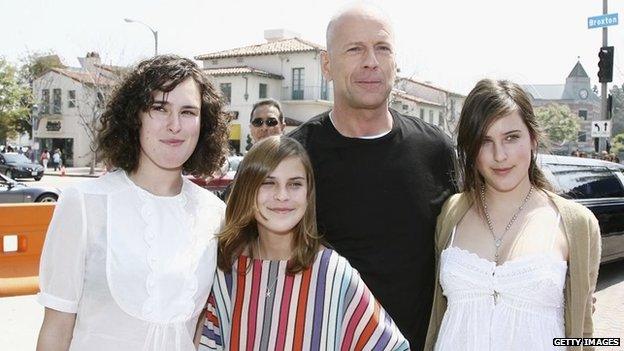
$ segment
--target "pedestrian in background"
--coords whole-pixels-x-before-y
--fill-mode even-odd
[[[595,290],[601,254],[600,231],[596,217],[586,207],[552,193],[550,185],[537,165],[537,156],[541,135],[529,96],[516,83],[486,79],[477,83],[464,102],[459,119],[457,145],[460,174],[463,180],[463,191],[447,200],[437,220],[436,239],[437,274],[434,301],[425,350],[517,350],[553,350],[553,338],[573,338],[592,337],[592,296]]]
[[[101,129],[98,135],[98,153],[115,171],[64,190],[57,204],[47,235],[41,258],[39,302],[46,307],[37,350],[63,350],[126,351],[147,350],[186,351],[195,349],[194,339],[199,337],[199,318],[211,289],[216,266],[216,237],[224,217],[225,206],[215,195],[182,177],[182,172],[200,176],[212,174],[223,161],[227,143],[227,126],[221,97],[196,63],[189,59],[166,55],[145,60],[127,75],[114,92],[101,118]]]
[[[44,149],[40,156],[40,161],[44,168],[44,170],[47,169],[48,164],[50,157],[50,155],[47,149]]]
[[[52,160],[54,171],[57,171],[61,166],[61,157],[59,149],[55,149],[52,156]]]

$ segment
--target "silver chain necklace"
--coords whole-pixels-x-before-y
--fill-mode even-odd
[[[265,293],[266,293],[266,297],[269,298],[271,297],[273,293],[273,289],[275,288],[278,278],[279,272],[279,267],[278,269],[278,274],[274,277],[268,277],[267,287]],[[262,259],[260,250],[259,239],[259,235],[256,243],[259,259]],[[271,278],[274,278],[272,282],[271,283]],[[270,274],[270,269],[269,272]]]
[[[528,201],[532,194],[533,190],[533,186],[531,186],[528,193],[521,204],[513,215],[508,223],[505,228],[501,236],[497,238],[495,234],[491,218],[488,209],[487,203],[485,197],[485,186],[482,186],[480,193],[487,224],[490,231],[494,240],[495,250],[495,261],[498,266],[499,260],[499,249],[502,244],[504,237],[509,230]]]

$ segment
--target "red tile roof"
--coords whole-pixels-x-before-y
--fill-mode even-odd
[[[425,82],[417,80],[412,78],[402,77],[397,77],[397,81],[403,80],[407,81],[427,87],[453,95],[464,96],[464,95],[445,89],[428,82]]]
[[[399,90],[393,89],[391,94],[400,98],[418,103],[423,104],[441,107],[445,106],[444,105],[439,103],[426,100],[409,94],[405,92]]]
[[[225,76],[236,75],[251,74],[263,77],[266,77],[279,80],[284,79],[283,76],[264,71],[262,70],[247,66],[239,66],[235,67],[211,68],[203,69],[207,75],[214,76]]]
[[[116,81],[110,78],[103,75],[93,74],[89,72],[82,70],[81,71],[69,69],[57,68],[51,68],[50,70],[70,78],[84,84],[91,85],[99,85],[110,86],[115,85]]]
[[[266,43],[253,45],[221,51],[213,53],[204,54],[196,56],[195,59],[200,60],[204,60],[247,56],[268,55],[284,53],[309,52],[326,50],[323,46],[298,38],[290,38]]]

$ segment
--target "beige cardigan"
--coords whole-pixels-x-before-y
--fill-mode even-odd
[[[597,219],[586,207],[547,191],[548,195],[560,213],[569,248],[569,258],[565,289],[565,331],[566,337],[592,337],[593,330],[592,315],[592,296],[596,286],[600,259],[601,248],[600,231]],[[436,264],[436,276],[434,298],[425,347],[425,350],[432,350],[446,309],[446,298],[442,293],[442,289],[439,283],[439,258],[442,250],[448,246],[452,230],[466,213],[470,207],[472,202],[466,193],[452,195],[445,203],[438,217],[435,236]],[[568,350],[583,350],[583,347],[573,347]]]

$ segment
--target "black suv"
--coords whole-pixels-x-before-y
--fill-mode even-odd
[[[590,209],[599,220],[602,238],[602,263],[608,262],[624,258],[624,165],[593,159],[574,157],[547,155],[540,155],[538,162],[541,168],[554,187],[557,193],[566,198],[572,199]]]
[[[0,172],[13,179],[18,178],[33,178],[37,181],[41,180],[44,174],[44,170],[43,166],[33,162],[24,155],[16,153],[0,153]]]

